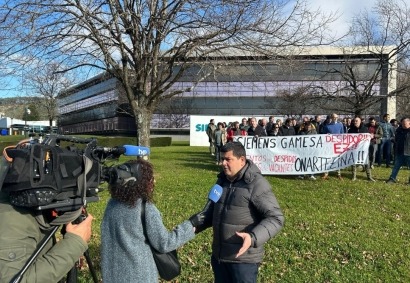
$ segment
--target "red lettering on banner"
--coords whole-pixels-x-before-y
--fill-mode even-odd
[[[274,162],[285,163],[294,163],[297,157],[296,155],[275,155],[273,159]]]
[[[362,141],[371,139],[371,135],[367,133],[363,133],[365,134],[340,134],[326,135],[326,139],[325,137],[326,142],[339,143],[345,143],[349,144],[353,143],[356,144]]]
[[[340,143],[336,143],[333,145],[333,149],[334,153],[339,154],[343,153],[344,151],[345,153],[345,148],[348,146],[345,144]]]
[[[353,150],[358,148],[359,143],[365,140],[370,139],[370,134],[362,134],[356,135],[343,134],[339,135],[327,135],[326,138],[326,142],[334,143],[333,144],[333,152],[336,154],[341,154],[350,150]]]
[[[293,164],[279,164],[271,163],[269,166],[269,171],[273,172],[282,173],[289,172],[293,171],[292,166],[293,168]]]
[[[360,143],[348,144],[350,143],[334,143],[333,148],[334,153],[339,154],[346,152],[350,150],[353,150],[358,148],[358,144]]]

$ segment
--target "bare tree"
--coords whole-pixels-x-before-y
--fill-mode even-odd
[[[38,98],[37,103],[38,101],[37,108],[43,110],[49,121],[49,126],[51,127],[53,122],[57,117],[57,95],[63,90],[69,87],[73,83],[73,79],[69,79],[65,74],[58,72],[60,68],[58,64],[54,63],[43,66],[44,69],[38,67],[37,72],[28,73],[26,79],[26,84],[30,91],[28,92]]]
[[[120,81],[128,98],[138,131],[137,136],[138,144],[149,145],[149,129],[152,115],[159,103],[185,91],[189,91],[195,84],[211,74],[223,60],[211,65],[212,59],[227,54],[254,54],[270,56],[276,53],[278,48],[311,44],[323,44],[327,23],[333,21],[334,15],[323,16],[319,11],[310,11],[305,0],[228,0],[224,1],[208,0],[104,0],[83,1],[62,0],[5,0],[0,10],[0,23],[8,43],[6,53],[9,58],[18,56],[23,64],[27,65],[32,57],[39,58],[44,62],[50,61],[54,62],[59,61],[63,72],[86,67],[105,71],[110,73]],[[172,89],[172,87],[193,64],[199,72],[191,73],[194,84],[187,89]]]
[[[312,91],[309,86],[307,87],[298,87],[294,89],[283,89],[279,91],[276,97],[272,98],[267,98],[266,106],[269,108],[274,109],[274,112],[283,115],[290,117],[296,116],[301,117],[305,115],[310,113],[314,113],[315,110],[312,101],[315,99],[312,95]]]
[[[188,113],[193,113],[200,114],[201,110],[194,106],[192,99],[183,99],[178,95],[171,98],[165,103],[160,104],[157,110],[158,116],[157,126],[160,128],[189,128],[190,116]]]
[[[380,106],[376,111],[387,110],[387,105],[383,105],[388,98],[397,96],[408,88],[409,84],[396,85],[396,74],[400,71],[398,67],[400,61],[409,56],[410,38],[410,8],[407,1],[401,0],[388,0],[386,1],[378,1],[370,14],[367,10],[361,12],[353,19],[350,30],[350,40],[347,45],[355,47],[341,47],[340,51],[344,56],[337,68],[329,64],[329,68],[324,70],[316,70],[321,78],[333,81],[333,85],[316,84],[311,86],[316,90],[317,97],[337,101],[329,104],[328,111],[340,111],[341,104],[347,113],[358,115],[366,114],[371,109]],[[363,56],[372,57],[372,61],[366,63],[362,60]],[[323,99],[318,101],[323,104]]]
[[[404,117],[409,116],[410,110],[410,66],[408,63],[406,64],[401,65],[400,70],[398,77],[398,87],[401,91],[397,96],[397,113],[396,117],[399,119]]]

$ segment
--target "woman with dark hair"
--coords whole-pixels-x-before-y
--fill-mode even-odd
[[[101,263],[102,275],[104,283],[137,282],[145,283],[158,282],[158,272],[152,254],[150,246],[159,251],[164,253],[174,250],[193,238],[195,230],[193,220],[187,220],[178,225],[171,232],[164,226],[160,212],[153,203],[153,195],[155,182],[152,164],[142,159],[129,161],[118,167],[118,170],[123,170],[129,173],[118,176],[126,176],[115,184],[109,184],[109,189],[111,196],[105,211],[101,227],[101,252],[102,258]],[[144,235],[141,213],[142,205],[145,205],[145,227],[148,240]]]

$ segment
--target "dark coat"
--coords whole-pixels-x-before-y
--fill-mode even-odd
[[[394,147],[396,155],[401,155],[410,156],[410,129],[405,129],[401,126],[396,129],[395,136],[395,147]]]
[[[267,132],[266,131],[262,126],[258,125],[257,124],[256,128],[253,128],[251,126],[248,130],[248,135],[251,136],[259,136],[257,137],[263,136],[267,136]]]
[[[369,133],[368,128],[362,123],[359,128],[354,126],[353,123],[350,127],[348,131],[348,133]]]
[[[207,220],[204,228],[213,226],[213,236],[212,253],[215,258],[223,262],[233,262],[258,263],[262,261],[264,253],[263,245],[280,231],[284,224],[284,216],[274,195],[271,187],[269,183],[261,174],[257,166],[251,161],[247,159],[247,163],[241,171],[235,181],[230,183],[223,172],[219,174],[217,183],[223,187],[223,192],[219,201],[211,206],[206,213]],[[254,239],[253,244],[241,257],[235,258],[244,241],[234,233],[237,232],[243,232],[254,233]]]
[[[296,132],[294,127],[293,126],[289,126],[283,125],[279,128],[279,132],[278,135],[281,136],[289,136],[296,135]]]

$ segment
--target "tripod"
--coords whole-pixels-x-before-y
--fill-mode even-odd
[[[49,241],[54,238],[55,234],[60,227],[61,226],[53,226],[49,233],[42,239],[34,252],[30,257],[23,267],[12,279],[9,283],[19,283],[22,279],[23,276],[30,266],[34,262],[41,252],[46,246]],[[91,260],[88,249],[84,252],[84,256],[87,262],[94,283],[99,283],[98,278]],[[78,280],[78,270],[75,265],[67,274],[66,279],[66,283],[76,283]],[[75,221],[78,225],[85,217],[85,216],[81,216]],[[65,228],[65,224],[62,229],[64,235]],[[60,283],[64,282],[63,279]],[[84,217],[83,219],[79,218]]]
[[[90,257],[89,252],[87,249],[84,253],[84,257],[85,257],[94,283],[98,283],[99,281]],[[78,279],[78,270],[76,266],[74,266],[68,273],[66,279],[66,283],[77,283]]]

